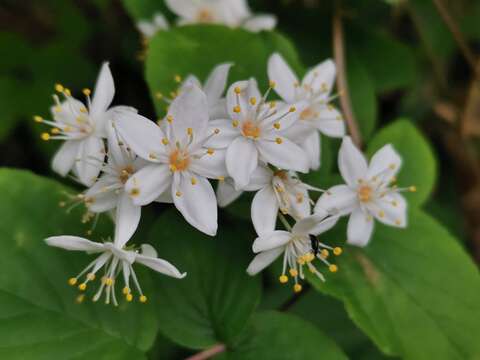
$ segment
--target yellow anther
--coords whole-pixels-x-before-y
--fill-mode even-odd
[[[182,195],[183,194],[179,191],[177,191],[176,194],[177,197],[181,197]]]
[[[133,301],[133,295],[129,293],[130,294],[125,295],[127,296],[125,297],[127,302],[129,302]]]
[[[394,201],[391,202],[392,206],[397,207],[398,206],[398,202],[394,200]]]
[[[87,287],[86,283],[83,283],[79,285],[78,288],[80,291],[85,291]]]
[[[290,275],[293,277],[299,276],[298,275],[298,271],[295,269],[293,268],[289,270]]]
[[[269,105],[270,108],[272,109],[276,107],[276,102],[275,101],[271,101]]]
[[[329,251],[325,249],[324,248],[321,252],[321,257],[325,259],[328,258],[329,254]]]
[[[43,122],[43,118],[42,117],[37,115],[38,116],[34,116],[33,118],[35,122],[39,123]]]
[[[141,295],[139,300],[140,300],[141,303],[146,303],[147,301],[147,297],[145,295]]]
[[[83,294],[81,294],[77,296],[75,300],[76,302],[76,303],[80,304],[83,303],[84,299],[85,299],[85,295]]]
[[[54,109],[55,112],[60,113],[62,111],[62,107],[58,105],[59,106],[55,106]]]
[[[50,138],[50,134],[45,132],[41,134],[41,139],[45,141],[48,141]]]
[[[389,169],[394,170],[396,167],[396,165],[392,163],[392,164],[389,165]]]
[[[162,141],[162,142],[164,145],[168,145],[169,144],[169,140],[167,138],[163,138]]]
[[[378,216],[381,218],[385,217],[385,212],[381,210],[380,212],[379,210]]]
[[[215,151],[213,150],[215,149],[210,148],[207,150],[207,154],[212,155],[213,155]]]
[[[338,270],[338,266],[334,264],[330,264],[332,265],[329,265],[329,271],[333,273],[337,272]]]
[[[174,80],[175,82],[180,83],[182,81],[182,77],[181,76],[177,74],[177,75],[174,76]]]
[[[289,110],[289,112],[295,112],[296,111],[296,107],[295,106],[291,106]]]
[[[314,260],[315,259],[315,255],[314,257],[313,253],[309,253],[305,255],[305,260],[306,262],[310,262]]]
[[[411,192],[416,192],[417,190],[418,189],[414,186],[411,186],[407,189]]]
[[[197,182],[196,178],[192,177],[191,179],[191,183],[192,185],[196,185],[197,183]]]
[[[234,92],[237,94],[240,94],[241,92],[241,88],[237,86],[237,87],[234,88]]]
[[[51,131],[51,133],[55,135],[59,134],[61,130],[58,128],[52,128]]]
[[[283,140],[279,137],[278,136],[275,140],[276,143],[278,144],[282,144]]]
[[[295,284],[293,287],[294,292],[297,293],[301,292],[302,290],[302,286],[299,284]]]
[[[401,220],[397,219],[396,221],[395,219],[395,223],[397,226],[401,225]]]
[[[279,122],[275,122],[273,125],[274,128],[278,130],[279,130],[281,126]]]
[[[77,278],[71,278],[69,279],[68,280],[68,284],[72,286],[76,285],[77,281]]]
[[[66,88],[65,88],[63,92],[66,96],[71,96],[71,92],[70,89]]]
[[[252,106],[256,105],[257,100],[255,99],[257,98],[253,97],[249,99],[249,101]]]
[[[132,188],[130,192],[130,196],[133,197],[135,197],[139,195],[140,193],[140,189],[138,188]]]
[[[216,128],[214,131],[214,134],[219,134],[220,133],[220,129]]]
[[[58,83],[56,84],[55,85],[55,91],[59,92],[60,93],[64,91],[64,89],[63,85],[62,85]]]
[[[239,125],[239,121],[237,120],[233,120],[232,122],[232,126],[235,127],[237,127]]]
[[[305,260],[304,256],[301,256],[297,258],[297,262],[298,264],[303,266],[304,264],[305,266]]]
[[[87,108],[83,107],[81,107],[80,110],[81,113],[87,113],[88,112]]]
[[[241,111],[240,105],[239,107],[238,105],[234,107],[233,110],[235,113],[240,113]]]
[[[149,154],[149,158],[153,160],[157,159],[157,156],[155,154],[151,153]]]
[[[335,247],[333,250],[334,255],[338,256],[342,254],[343,251],[342,248],[338,247]]]
[[[93,273],[89,273],[88,275],[87,273],[87,279],[90,281],[94,281],[96,277],[97,276]]]
[[[285,275],[281,275],[279,278],[279,282],[283,284],[288,282],[288,276]]]
[[[106,286],[110,286],[113,285],[114,281],[112,278],[105,278],[105,284]]]
[[[62,201],[60,202],[59,203],[59,207],[63,208],[64,207],[66,206],[66,202]]]
[[[191,128],[187,128],[187,134],[190,136],[194,135],[193,134],[193,129]]]
[[[272,89],[276,87],[276,82],[272,80],[270,80],[269,83],[269,87],[272,88]]]
[[[91,95],[91,90],[87,88],[84,88],[82,92],[83,92],[84,95],[88,97],[89,96]]]
[[[130,288],[126,286],[122,289],[122,293],[125,295],[128,295],[130,292]]]
[[[225,177],[223,176],[221,176],[219,177],[218,178],[219,181],[224,181],[225,179]]]
[[[171,123],[172,123],[173,119],[173,116],[171,115],[167,115],[167,117],[166,117],[168,122]]]
[[[163,94],[160,92],[156,92],[155,95],[156,99],[160,100],[161,99],[163,98]]]
[[[174,99],[178,96],[178,93],[174,91],[170,92],[170,96],[173,100]]]

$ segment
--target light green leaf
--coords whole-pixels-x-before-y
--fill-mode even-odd
[[[260,279],[249,277],[245,271],[251,258],[251,243],[254,237],[253,233],[235,223],[222,223],[216,237],[209,237],[188,225],[175,208],[162,214],[150,233],[150,243],[156,243],[160,255],[173,263],[182,271],[187,272],[187,277],[181,280],[157,277],[155,283],[155,303],[161,332],[173,341],[186,347],[197,349],[206,348],[218,342],[231,343],[243,329],[259,301],[260,293]]]
[[[471,359],[480,357],[480,344],[477,339],[480,328],[480,279],[478,269],[453,237],[432,218],[419,210],[409,209],[409,227],[403,230],[377,224],[374,235],[369,245],[363,249],[347,247],[341,257],[334,260],[339,264],[339,273],[326,275],[327,280],[324,284],[316,278],[310,278],[313,285],[320,291],[334,296],[343,301],[353,321],[370,337],[385,354],[399,356],[406,359]],[[345,237],[345,226],[337,226],[329,239],[339,241]]]
[[[0,191],[4,194],[0,206],[0,229],[2,250],[0,254],[0,337],[0,358],[12,360],[75,359],[84,358],[107,359],[144,359],[143,352],[150,348],[156,335],[157,323],[153,315],[153,305],[121,302],[118,308],[86,300],[78,305],[75,300],[78,295],[78,290],[67,285],[67,279],[78,274],[92,259],[84,253],[75,253],[49,247],[42,240],[49,236],[66,234],[82,236],[87,229],[81,222],[81,214],[78,210],[69,214],[58,206],[60,200],[65,200],[65,193],[68,189],[56,183],[23,171],[1,169],[0,174]],[[111,229],[101,220],[96,238],[108,235],[105,229]],[[87,289],[86,296],[93,296],[93,289]],[[142,284],[148,285],[148,279],[142,277]]]
[[[385,127],[378,132],[369,144],[367,153],[371,156],[379,149],[386,144],[391,143],[402,157],[403,161],[402,167],[398,176],[398,182],[400,187],[405,186],[416,186],[417,192],[412,194],[406,193],[409,205],[414,206],[418,206],[424,203],[430,196],[434,188],[437,174],[437,166],[436,159],[431,146],[425,138],[416,128],[412,123],[404,119],[400,119]]]

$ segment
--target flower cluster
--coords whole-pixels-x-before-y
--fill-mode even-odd
[[[52,109],[53,121],[36,116],[35,121],[52,126],[50,133],[41,134],[44,140],[56,139],[65,141],[53,160],[52,168],[62,176],[70,174],[88,189],[76,197],[93,214],[110,212],[115,222],[114,240],[99,243],[73,236],[57,236],[46,239],[47,245],[99,255],[69,283],[84,291],[100,270],[104,269],[100,287],[92,299],[97,300],[104,294],[107,303],[118,304],[114,286],[118,275],[123,274],[123,294],[128,302],[133,299],[130,283],[131,279],[142,303],[146,301],[132,265],[138,262],[170,277],[181,278],[185,276],[171,264],[159,258],[151,245],[137,247],[128,244],[140,223],[142,207],[154,202],[173,203],[189,224],[205,234],[215,236],[218,230],[217,208],[227,206],[245,191],[256,192],[251,205],[252,222],[258,236],[253,243],[254,258],[246,271],[254,276],[283,254],[283,269],[279,279],[284,284],[292,277],[294,291],[300,291],[305,269],[324,279],[314,262],[326,265],[330,272],[336,272],[339,267],[328,260],[330,254],[341,255],[342,249],[319,241],[317,236],[331,229],[341,216],[349,215],[347,243],[364,247],[372,236],[374,218],[390,226],[406,227],[406,203],[400,192],[414,188],[400,189],[393,185],[402,160],[391,145],[386,145],[373,156],[370,165],[345,133],[345,125],[341,114],[332,103],[335,66],[330,59],[315,67],[300,81],[281,55],[274,53],[268,61],[269,88],[262,95],[254,78],[230,84],[224,96],[232,63],[217,65],[203,85],[195,76],[188,76],[180,85],[173,99],[167,99],[168,111],[164,118],[155,122],[139,114],[135,109],[124,106],[110,107],[115,90],[108,64],[103,64],[94,92],[84,88],[86,105],[72,96],[70,90],[60,85],[56,85],[55,105]],[[343,138],[337,164],[346,184],[323,190],[304,183],[296,172],[303,173],[320,168],[320,136]],[[321,196],[316,204],[310,197],[310,192],[320,192]],[[286,230],[276,230],[278,219]],[[272,100],[272,92],[276,92],[281,99]],[[215,192],[211,180],[219,182]]]

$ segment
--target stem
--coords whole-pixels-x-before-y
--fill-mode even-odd
[[[362,141],[358,126],[352,108],[346,75],[345,62],[345,57],[344,40],[341,11],[340,7],[341,1],[339,0],[336,4],[333,19],[333,44],[334,56],[337,69],[337,87],[341,95],[340,100],[341,107],[345,117],[346,122],[353,141],[360,149],[362,146]]]
[[[216,344],[210,348],[186,358],[185,360],[205,360],[210,358],[225,351],[227,347],[223,344]]]
[[[285,228],[289,231],[293,230],[292,229],[292,228],[285,217],[280,211],[278,214],[278,216]]]
[[[283,312],[287,311],[295,304],[311,289],[311,285],[308,283],[306,281],[301,292],[295,293],[290,297],[279,307],[279,311]]]

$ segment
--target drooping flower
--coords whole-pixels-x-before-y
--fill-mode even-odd
[[[52,169],[62,176],[66,176],[71,170],[85,186],[90,186],[95,182],[100,171],[105,157],[105,150],[103,138],[105,138],[105,124],[111,119],[114,114],[122,112],[134,112],[135,109],[123,106],[109,108],[114,96],[115,91],[113,79],[108,63],[104,63],[99,74],[92,99],[90,97],[91,91],[85,88],[83,92],[87,98],[87,106],[72,96],[71,91],[57,83],[56,90],[65,98],[61,100],[58,95],[54,95],[55,105],[52,109],[53,121],[45,120],[39,116],[34,117],[35,121],[52,126],[51,133],[46,132],[41,135],[43,140],[57,139],[65,141],[56,154],[52,162]]]
[[[346,183],[345,185],[338,185],[331,188],[322,195],[315,206],[315,211],[332,211],[342,215],[350,215],[347,231],[347,243],[358,246],[364,246],[368,244],[374,227],[374,218],[387,225],[403,228],[407,226],[407,202],[399,192],[406,191],[416,191],[414,186],[402,189],[392,184],[396,181],[395,177],[401,167],[402,159],[390,144],[384,146],[373,155],[369,165],[363,154],[355,147],[350,137],[345,137],[343,141],[339,152],[338,163],[341,174]]]
[[[285,135],[293,140],[301,146],[309,156],[311,169],[318,169],[320,165],[320,133],[332,137],[343,137],[345,133],[345,124],[339,111],[330,103],[332,99],[331,92],[334,84],[335,74],[335,65],[333,61],[327,60],[321,63],[309,71],[300,83],[296,75],[280,54],[274,53],[268,61],[268,72],[270,80],[276,83],[275,91],[286,103],[294,103],[300,100],[305,100],[309,104],[301,113],[298,121],[293,126],[286,130]]]
[[[179,25],[201,23],[208,23],[223,24],[233,28],[238,27],[242,27],[249,31],[256,32],[264,30],[272,30],[276,25],[276,17],[269,14],[257,15],[253,15],[246,0],[166,0],[166,4],[172,12],[179,16]]]
[[[140,20],[137,24],[138,29],[144,37],[148,39],[154,36],[158,31],[163,30],[169,30],[169,25],[167,20],[163,14],[156,12],[151,20]]]
[[[304,106],[304,102],[299,102],[293,105],[280,105],[266,102],[267,93],[261,97],[255,79],[233,83],[227,92],[227,108],[230,118],[229,120],[222,119],[210,121],[211,128],[219,129],[221,136],[213,138],[209,141],[209,146],[219,149],[227,149],[226,158],[226,166],[229,176],[234,179],[236,190],[245,188],[249,183],[251,177],[259,162],[269,163],[281,169],[308,172],[308,159],[304,151],[297,145],[282,135],[280,131],[289,127],[296,121]]]
[[[123,113],[115,119],[116,129],[131,149],[139,156],[150,163],[131,176],[126,183],[126,189],[135,205],[145,205],[154,201],[172,202],[190,224],[206,234],[214,236],[217,230],[217,207],[215,193],[207,178],[217,179],[226,175],[225,164],[225,151],[220,150],[216,151],[205,146],[209,139],[219,135],[219,129],[208,130],[209,115],[206,95],[197,86],[191,85],[180,94],[172,103],[163,125],[159,126],[145,117],[131,113]]]
[[[177,268],[165,260],[158,258],[156,250],[151,245],[145,244],[141,245],[139,250],[125,248],[125,243],[130,239],[123,237],[122,241],[117,238],[112,242],[98,243],[80,237],[72,236],[56,236],[45,239],[46,243],[50,246],[57,247],[71,251],[84,251],[90,254],[95,254],[98,256],[89,264],[76,276],[69,279],[68,283],[73,286],[78,285],[78,289],[82,292],[86,290],[89,283],[97,278],[97,273],[103,268],[105,269],[101,278],[101,284],[97,291],[93,297],[93,301],[98,301],[105,291],[105,304],[112,302],[116,307],[118,304],[115,288],[118,274],[122,273],[124,285],[122,292],[128,302],[134,300],[130,283],[131,278],[135,287],[139,294],[139,301],[145,303],[147,299],[143,292],[137,277],[133,268],[133,263],[139,263],[165,275],[180,279],[186,276],[186,273],[180,273]],[[84,295],[82,294],[78,299],[83,302]]]
[[[293,290],[296,292],[302,291],[302,287],[299,283],[299,279],[304,279],[304,267],[324,281],[324,276],[317,269],[312,262],[316,259],[327,265],[330,272],[336,272],[338,267],[327,260],[330,250],[336,255],[342,254],[342,249],[338,247],[333,248],[319,241],[315,236],[327,231],[336,224],[338,217],[328,215],[325,211],[299,220],[292,228],[285,222],[288,231],[274,231],[273,228],[260,234],[253,244],[253,251],[257,254],[248,267],[247,271],[250,275],[254,275],[258,273],[268,266],[283,253],[283,266],[282,273],[279,278],[280,283],[288,283],[287,269],[289,274],[294,280]]]

